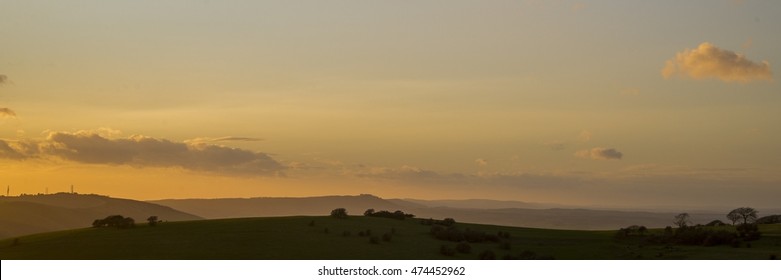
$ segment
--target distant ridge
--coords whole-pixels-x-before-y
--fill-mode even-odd
[[[47,195],[0,196],[0,239],[10,237],[59,230],[89,227],[94,219],[103,218],[109,215],[121,215],[134,218],[138,222],[144,222],[150,216],[158,216],[161,220],[174,221],[203,219],[198,216],[182,212],[168,207],[140,201],[90,194],[86,195],[66,193]]]
[[[198,199],[171,199],[148,201],[153,203],[167,206],[210,219],[221,218],[256,217],[265,217],[307,215],[321,216],[328,215],[334,208],[345,208],[350,215],[362,215],[365,210],[371,208],[379,210],[388,210],[392,211],[404,209],[405,207],[372,195],[364,194],[353,196],[328,196],[295,198],[291,197],[266,197],[244,198]]]
[[[450,217],[462,222],[511,226],[557,229],[584,229],[593,230],[616,229],[636,224],[651,227],[661,227],[672,225],[673,217],[678,213],[634,211],[551,208],[540,209],[546,205],[513,201],[473,200],[425,200],[403,199],[383,199],[377,196],[364,194],[351,196],[290,197],[223,198],[219,199],[174,199],[150,201],[150,202],[167,206],[210,219],[220,218],[267,217],[309,215],[317,216],[328,215],[333,208],[347,208],[349,215],[362,215],[366,209],[385,210],[393,211],[399,210],[416,215],[416,217],[440,219]],[[692,220],[696,223],[706,223],[715,219],[725,219],[722,213],[699,213],[691,212]]]

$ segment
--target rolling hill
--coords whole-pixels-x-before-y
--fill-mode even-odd
[[[398,220],[372,217],[354,216],[344,219],[321,217],[282,217],[250,218],[171,222],[152,227],[143,224],[131,229],[99,228],[88,228],[24,236],[0,241],[0,259],[201,259],[210,260],[235,259],[475,259],[491,255],[497,259],[744,259],[766,259],[781,252],[781,225],[761,225],[762,239],[741,244],[736,248],[727,245],[711,246],[655,245],[646,243],[639,239],[614,239],[615,231],[591,231],[536,229],[459,223],[454,224],[456,228],[495,235],[500,231],[506,234],[498,240],[469,243],[470,252],[457,252],[451,251],[460,243],[436,239],[430,234],[433,226],[423,224],[421,219]],[[450,249],[452,254],[442,254],[442,246]],[[662,232],[660,230],[651,230],[649,234]]]
[[[96,219],[105,217],[109,215],[121,215],[131,217],[138,221],[144,221],[148,217],[153,215],[158,216],[161,220],[174,221],[203,219],[200,217],[182,212],[168,207],[145,202],[97,195],[84,195],[64,193],[47,195],[29,195],[8,197],[4,196],[0,197],[0,238],[4,238],[35,233],[87,227]]]
[[[351,196],[291,197],[230,198],[210,199],[172,199],[148,201],[152,203],[167,206],[210,219],[250,217],[265,217],[307,215],[326,215],[336,208],[346,208],[351,215],[360,215],[369,208],[391,210],[406,208],[384,199],[371,195],[365,195]]]
[[[233,198],[211,199],[179,199],[157,200],[149,202],[167,206],[210,219],[227,218],[286,216],[305,215],[326,215],[334,208],[346,208],[351,215],[361,215],[366,209],[387,210],[391,211],[398,210],[414,214],[418,217],[441,219],[450,217],[463,222],[512,226],[557,229],[578,229],[601,230],[616,229],[635,224],[651,227],[663,227],[671,224],[676,213],[608,210],[573,209],[559,208],[539,209],[542,205],[508,201],[478,200],[448,200],[436,201],[397,199],[384,199],[370,195],[334,196],[291,198]],[[709,212],[703,213],[690,213],[694,223],[706,223],[715,219],[724,219],[724,214]],[[534,207],[535,209],[519,208],[522,206]]]

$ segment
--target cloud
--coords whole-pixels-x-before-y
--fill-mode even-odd
[[[488,165],[488,161],[484,159],[480,158],[479,158],[475,160],[475,163],[479,166],[486,166]]]
[[[576,156],[584,158],[588,158],[598,160],[612,160],[614,159],[619,160],[623,157],[623,153],[618,151],[613,148],[602,148],[596,147],[598,148],[593,148],[589,150],[582,150],[575,153]]]
[[[675,57],[667,61],[665,66],[661,72],[663,76],[668,79],[675,76],[686,78],[698,79],[717,78],[726,82],[740,82],[744,83],[756,80],[772,80],[772,74],[770,65],[766,60],[758,63],[747,59],[744,55],[736,53],[732,51],[721,49],[709,43],[706,42],[701,44],[694,50],[687,49],[682,52],[677,53]]]
[[[7,82],[7,76],[5,75],[0,74],[0,85],[1,85]]]
[[[278,176],[287,168],[266,154],[247,150],[203,143],[187,143],[136,135],[125,138],[112,138],[101,135],[94,131],[80,131],[75,133],[67,132],[51,132],[46,139],[35,142],[28,141],[25,147],[19,144],[10,145],[8,141],[0,140],[0,158],[19,160],[29,158],[55,157],[70,161],[82,163],[114,165],[128,165],[138,167],[179,167],[187,170],[238,175]]]
[[[251,142],[264,141],[264,139],[259,138],[245,137],[241,137],[228,136],[224,137],[212,138],[202,137],[183,141],[186,143],[199,143],[220,142],[238,141],[245,142]]]
[[[371,168],[363,172],[356,173],[355,177],[367,178],[376,180],[397,182],[414,185],[422,184],[446,186],[470,186],[481,187],[492,186],[509,187],[532,188],[567,188],[582,185],[589,183],[576,176],[572,176],[565,174],[541,174],[519,173],[499,173],[501,172],[471,174],[455,173],[445,174],[430,170],[405,165],[400,168]]]
[[[17,160],[22,160],[26,158],[28,157],[26,155],[21,153],[11,146],[9,142],[0,139],[0,158],[3,158]]]
[[[0,108],[0,117],[4,117],[2,118],[8,117],[12,118],[16,117],[16,115],[14,111],[9,108]]]

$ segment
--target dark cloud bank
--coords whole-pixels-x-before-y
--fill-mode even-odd
[[[233,148],[205,143],[185,143],[143,136],[133,136],[113,139],[105,137],[93,132],[82,132],[73,133],[67,132],[51,132],[45,140],[30,140],[16,141],[0,140],[0,158],[23,160],[31,158],[40,158],[55,157],[75,162],[95,164],[118,165],[128,165],[138,167],[178,167],[189,170],[240,175],[280,176],[286,167],[266,154],[243,149]]]

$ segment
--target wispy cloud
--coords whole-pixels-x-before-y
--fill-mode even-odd
[[[453,173],[447,174],[411,166],[403,166],[399,168],[370,168],[354,175],[358,177],[384,181],[390,181],[414,185],[425,184],[447,186],[451,186],[466,185],[484,187],[490,186],[532,188],[545,188],[549,187],[564,188],[586,184],[581,178],[564,174],[535,174],[519,172],[518,173],[482,172],[475,174]]]
[[[112,138],[93,131],[80,131],[78,132],[50,132],[45,140],[17,142],[0,140],[0,157],[18,160],[33,158],[55,157],[74,162],[94,164],[119,165],[128,165],[138,167],[179,167],[187,170],[238,175],[275,176],[281,176],[286,167],[265,153],[204,143],[187,143],[136,135],[124,138]],[[27,143],[25,147],[21,143]]]
[[[667,61],[661,72],[664,78],[679,77],[698,79],[716,78],[726,82],[740,82],[744,83],[759,80],[772,80],[772,74],[768,61],[757,62],[751,61],[742,54],[736,53],[732,51],[721,49],[709,43],[706,42],[701,44],[695,49],[687,49],[682,52],[677,53],[675,57]]]
[[[14,111],[9,108],[0,108],[0,117],[8,117],[12,118],[16,117],[16,115]]]
[[[603,148],[598,147],[588,150],[582,150],[575,153],[576,156],[584,158],[588,158],[598,160],[619,160],[623,157],[623,153],[613,148]]]
[[[226,136],[224,137],[213,138],[205,137],[201,137],[183,141],[189,143],[203,143],[224,142],[229,142],[233,141],[238,142],[252,142],[265,141],[262,138],[244,137]]]
[[[475,160],[475,163],[479,166],[486,166],[490,163],[488,161],[482,158],[479,158]]]
[[[6,83],[8,79],[6,75],[0,74],[0,85],[1,85]]]

